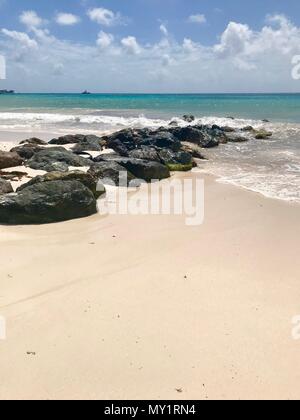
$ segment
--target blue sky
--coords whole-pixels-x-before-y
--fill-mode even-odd
[[[0,81],[0,86],[13,87],[20,91],[77,91],[86,88],[94,91],[145,92],[169,92],[296,91],[300,91],[300,83],[291,78],[291,60],[294,55],[300,54],[300,23],[299,0],[271,0],[244,2],[233,0],[62,0],[45,1],[27,0],[0,0],[0,53],[7,59],[7,81]]]

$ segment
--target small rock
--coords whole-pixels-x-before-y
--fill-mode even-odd
[[[13,193],[13,189],[11,183],[1,178],[0,179],[0,195],[11,193]]]
[[[195,121],[195,117],[192,115],[185,115],[181,118],[186,122],[191,123]]]
[[[260,130],[255,132],[255,139],[261,140],[259,139],[265,140],[270,138],[271,136],[272,138],[273,133],[271,132],[269,132],[265,130]]]
[[[20,145],[24,144],[39,145],[47,145],[48,143],[38,138],[34,137],[32,138],[31,138],[24,140],[19,143]]]

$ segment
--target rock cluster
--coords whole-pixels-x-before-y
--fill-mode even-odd
[[[196,164],[194,159],[204,159],[203,150],[231,142],[243,142],[249,139],[244,133],[252,135],[258,139],[268,138],[273,134],[263,130],[257,131],[250,127],[239,130],[229,127],[197,125],[193,116],[187,115],[182,118],[188,125],[181,127],[175,122],[166,127],[153,130],[148,128],[142,129],[127,129],[102,137],[91,135],[68,135],[53,139],[48,143],[36,138],[24,140],[9,152],[0,151],[0,223],[5,224],[35,224],[56,222],[89,216],[97,212],[97,200],[105,191],[105,185],[113,185],[125,187],[132,185],[139,185],[142,180],[147,182],[163,180],[169,177],[171,171],[190,171]],[[35,177],[14,192],[10,182],[23,177],[26,173],[26,168],[44,171],[45,175]],[[1,170],[16,167],[24,164],[24,171],[6,172]],[[104,149],[111,149],[107,153]]]

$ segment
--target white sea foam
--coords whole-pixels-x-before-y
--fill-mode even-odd
[[[39,129],[51,129],[51,128],[77,131],[80,130],[88,130],[92,129],[100,131],[110,130],[114,130],[133,127],[137,128],[150,127],[157,128],[163,125],[167,124],[166,120],[158,119],[149,119],[142,115],[135,117],[126,117],[102,115],[74,114],[48,113],[38,113],[28,112],[24,113],[12,112],[0,112],[0,124],[1,128],[13,130],[26,128]]]

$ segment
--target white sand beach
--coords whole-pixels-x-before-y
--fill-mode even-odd
[[[192,173],[179,176],[205,178],[205,220],[202,226],[187,227],[183,216],[94,216],[84,219],[44,226],[0,226],[0,315],[7,321],[7,339],[0,342],[0,399],[265,399],[295,399],[300,397],[300,379],[297,368],[300,360],[300,341],[292,340],[292,318],[300,313],[299,279],[300,273],[298,258],[300,243],[299,205],[271,199],[232,186],[220,184],[211,176]]]

